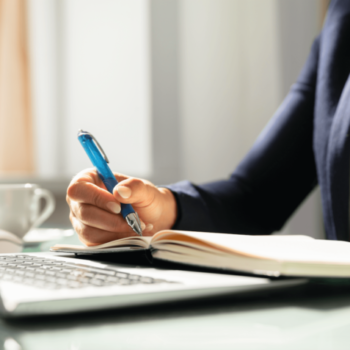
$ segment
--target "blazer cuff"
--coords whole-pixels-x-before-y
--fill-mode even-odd
[[[214,225],[208,208],[197,187],[188,181],[182,181],[174,184],[163,186],[159,186],[169,189],[173,194],[176,200],[178,212],[176,221],[172,229],[192,231],[200,231],[215,232],[215,225]]]

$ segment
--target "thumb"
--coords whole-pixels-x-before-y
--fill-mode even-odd
[[[120,182],[115,186],[113,190],[113,194],[117,200],[123,203],[131,204],[135,204],[139,206],[147,206],[154,200],[156,187],[147,181],[135,178],[129,178]]]

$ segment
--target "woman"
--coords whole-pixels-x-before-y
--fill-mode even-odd
[[[147,181],[116,174],[119,183],[113,195],[104,190],[101,182],[93,169],[83,171],[72,180],[67,192],[67,201],[71,209],[71,221],[81,240],[88,245],[100,244],[112,240],[134,234],[120,215],[120,203],[131,203],[142,221],[144,235],[151,235],[160,230],[171,228],[189,230],[250,234],[267,234],[280,229],[298,206],[318,183],[321,189],[324,219],[327,237],[331,239],[349,240],[349,167],[350,83],[348,78],[350,70],[350,0],[336,0],[331,3],[323,30],[314,43],[308,60],[297,82],[249,152],[229,179],[197,186],[185,181],[160,189]]]

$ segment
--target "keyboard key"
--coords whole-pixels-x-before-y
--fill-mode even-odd
[[[74,288],[80,288],[78,287],[82,286],[79,282],[73,281],[69,281],[67,285],[69,286],[67,287]]]
[[[106,281],[109,282],[117,282],[118,280],[118,278],[110,276],[109,276]]]
[[[62,278],[66,278],[67,276],[67,274],[59,272],[55,275],[58,277]]]
[[[72,272],[71,270],[71,275],[78,276],[82,275],[83,273],[83,271],[77,270],[73,270]]]
[[[153,283],[155,281],[151,278],[147,277],[142,277],[141,276],[140,281],[147,284]]]
[[[102,273],[105,274],[109,275],[114,276],[116,272],[111,270],[102,269],[92,268],[88,266],[83,266],[81,267],[85,269],[83,270],[86,270],[90,272]]]
[[[103,281],[95,279],[94,279],[90,281],[91,284],[97,286],[101,286],[103,285]]]
[[[55,271],[47,270],[46,270],[45,274],[48,275],[53,276],[57,273]]]
[[[68,275],[67,278],[69,280],[77,280],[77,276],[73,275]]]
[[[84,277],[88,277],[91,278],[95,276],[95,274],[90,272],[88,272],[84,274]]]
[[[121,278],[121,279],[118,280],[118,284],[123,285],[130,285],[131,283],[131,281],[130,280]]]
[[[46,281],[51,282],[55,282],[56,280],[56,278],[55,277],[47,276],[46,277]]]
[[[104,280],[108,277],[106,275],[98,274],[94,276],[96,277],[94,278]]]
[[[99,269],[100,272],[103,272],[103,274],[107,274],[111,276],[115,276],[116,275],[116,271],[110,270]]]
[[[128,277],[128,274],[126,273],[121,272],[117,272],[116,275],[116,276],[120,278],[124,278]]]
[[[69,268],[64,267],[66,268],[61,269],[62,272],[69,273],[71,272],[73,268],[67,269]]]
[[[79,282],[88,283],[90,282],[90,278],[82,277],[84,278],[80,278],[79,281]]]

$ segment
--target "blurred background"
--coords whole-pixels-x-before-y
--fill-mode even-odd
[[[321,30],[328,4],[326,0],[54,0],[0,0],[0,183],[33,182],[51,190],[56,195],[57,209],[45,225],[49,227],[70,227],[65,199],[66,188],[72,176],[91,165],[76,138],[78,129],[86,129],[95,135],[107,153],[113,170],[130,175],[148,179],[159,185],[186,179],[199,183],[228,177],[248,150],[264,126],[274,113],[297,77],[309,52],[312,42]],[[302,205],[284,228],[282,234],[305,234],[324,238],[319,190],[317,189]]]

